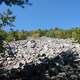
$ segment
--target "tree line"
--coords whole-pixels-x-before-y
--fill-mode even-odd
[[[80,43],[80,28],[73,28],[66,30],[58,28],[53,28],[55,29],[44,30],[40,29],[31,31],[23,31],[25,30],[20,31],[16,30],[15,32],[12,28],[9,32],[3,31],[5,30],[0,30],[0,36],[3,36],[3,39],[7,41],[8,42],[15,40],[17,41],[18,40],[24,40],[28,38],[29,37],[38,38],[44,36],[54,38],[59,38],[64,39],[69,38],[73,39],[77,42]]]

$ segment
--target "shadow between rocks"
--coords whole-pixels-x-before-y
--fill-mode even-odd
[[[67,52],[63,52],[59,54],[59,55],[54,58],[50,58],[50,59],[46,57],[44,59],[40,60],[42,62],[39,64],[36,63],[35,65],[33,62],[28,64],[28,63],[25,64],[23,68],[21,68],[22,63],[21,65],[20,63],[20,67],[16,69],[6,70],[2,68],[1,70],[0,68],[0,80],[80,80],[80,61],[78,57],[78,56],[77,52],[75,55],[74,53],[70,51],[65,51]]]

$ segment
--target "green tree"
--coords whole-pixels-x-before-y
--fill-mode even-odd
[[[19,6],[24,7],[25,4],[27,4],[31,5],[31,3],[29,3],[29,0],[0,0],[0,4],[5,3],[6,5],[11,7],[11,6],[15,5]]]
[[[9,9],[8,9],[2,13],[0,13],[0,29],[4,26],[13,26],[13,24],[12,24],[15,20],[15,16],[13,16],[12,11]],[[5,5],[10,6],[10,7],[14,5],[20,6],[20,7],[24,8],[25,4],[29,4],[30,6],[29,0],[0,0],[0,4],[5,3]]]
[[[47,31],[46,34],[47,37],[55,37],[55,35],[53,29],[51,29]]]
[[[14,26],[13,23],[15,20],[15,16],[13,16],[12,11],[9,9],[8,9],[2,13],[0,13],[0,30],[2,30],[2,28],[6,26],[11,26],[9,27]],[[5,5],[10,6],[10,7],[14,5],[20,6],[20,7],[24,8],[25,4],[30,4],[29,1],[30,0],[0,0],[0,4],[6,3],[5,4]],[[0,39],[0,53],[3,52],[4,52],[3,47],[3,36],[1,34]]]
[[[73,37],[75,41],[76,40],[79,44],[80,42],[80,29],[79,28],[75,28],[72,33],[72,39]]]

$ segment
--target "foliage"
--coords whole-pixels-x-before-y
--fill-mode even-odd
[[[29,1],[30,0],[0,0],[0,4],[4,3],[8,6],[12,6],[15,5],[19,6],[24,7],[25,4],[30,4]]]
[[[55,38],[61,38],[65,39],[68,38],[72,38],[76,41],[80,43],[80,28],[76,28],[72,29],[74,28],[68,30],[58,29],[57,27],[57,29],[43,30],[40,29],[28,32],[29,31],[23,31],[25,30],[19,31],[18,30],[14,31],[12,30],[11,32],[7,32],[8,36],[7,37],[7,41],[11,41],[15,39],[16,40],[22,40],[27,39],[27,37],[39,38],[40,37],[45,36]]]
[[[0,53],[4,52],[3,41],[3,39],[4,41],[7,36],[7,33],[5,31],[1,30],[0,31]]]
[[[47,37],[55,37],[55,35],[53,29],[51,29],[47,31],[46,34]]]
[[[12,11],[9,9],[7,9],[7,10],[0,14],[0,29],[1,29],[6,26],[10,26],[10,27],[14,26],[13,23],[14,21],[15,23],[15,18],[17,17],[13,16]]]
[[[9,9],[7,9],[7,10],[1,13],[0,14],[0,53],[4,52],[3,41],[3,40],[12,41],[14,38],[14,35],[10,35],[13,33],[8,33],[7,39],[6,36],[5,38],[4,31],[2,31],[3,29],[3,27],[9,26],[10,27],[14,26],[13,23],[14,21],[15,23],[15,18],[17,17],[13,16],[13,15],[12,11]],[[29,1],[30,0],[0,0],[0,5],[4,3],[6,5],[12,7],[10,6],[16,5],[22,7],[23,9],[25,4],[30,4]],[[16,39],[17,37],[17,35],[15,35]],[[14,31],[13,34],[16,34]]]
[[[72,35],[72,36],[74,39],[75,40],[80,43],[80,28],[77,28],[73,30]]]
[[[5,26],[14,26],[13,23],[14,21],[15,23],[15,16],[13,16],[13,14],[11,10],[9,9],[8,9],[2,13],[0,13],[0,29]],[[30,4],[29,1],[30,0],[0,0],[0,4],[5,3],[5,5],[9,6],[12,7],[10,6],[16,5],[24,8],[25,3],[26,4]]]

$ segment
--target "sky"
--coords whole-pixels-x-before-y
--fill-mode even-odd
[[[14,24],[17,26],[13,29],[20,30],[26,30],[31,31],[29,30],[44,29],[49,29],[57,27],[60,28],[64,29],[68,29],[74,27],[79,27],[80,25],[80,0],[30,0],[30,1],[32,4],[32,6],[27,5],[24,9],[19,7],[14,6],[10,8],[14,13],[14,14],[16,17],[16,22]],[[4,5],[3,4],[0,8],[0,12],[1,11],[6,9],[9,8]]]

